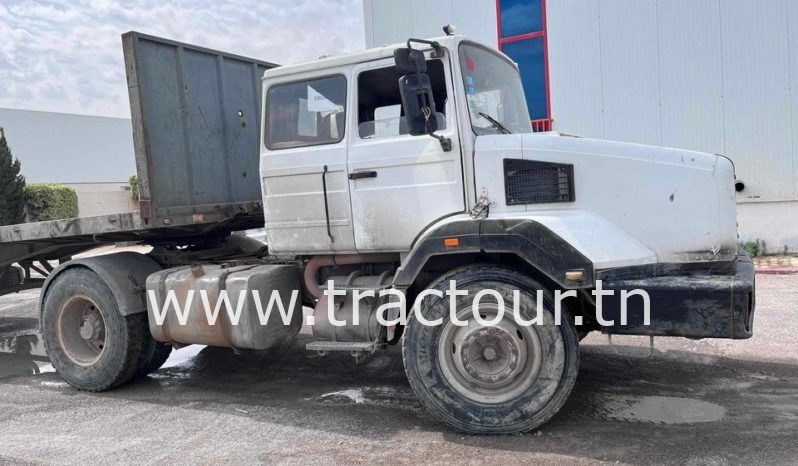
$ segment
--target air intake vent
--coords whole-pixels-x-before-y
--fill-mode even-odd
[[[506,205],[512,205],[561,202],[573,202],[575,199],[573,181],[573,165],[515,159],[504,159],[504,168],[506,199]]]

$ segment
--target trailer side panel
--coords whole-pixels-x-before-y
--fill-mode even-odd
[[[122,36],[132,115],[142,219],[149,227],[161,227],[176,224],[204,223],[207,216],[219,217],[255,211],[252,204],[260,205],[261,197],[258,170],[260,123],[261,76],[265,70],[277,65],[132,32]]]

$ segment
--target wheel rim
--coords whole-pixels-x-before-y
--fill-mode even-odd
[[[496,404],[509,401],[519,396],[533,384],[538,375],[543,357],[542,346],[535,327],[518,325],[512,317],[505,312],[502,319],[493,325],[487,326],[479,323],[472,314],[472,307],[457,312],[457,318],[468,322],[466,326],[457,326],[450,320],[444,324],[439,342],[438,356],[444,377],[456,391],[467,398],[477,402],[488,404]],[[480,306],[480,316],[487,321],[493,321],[499,313],[496,307],[484,304]]]
[[[77,365],[88,366],[93,364],[100,359],[106,348],[106,325],[99,308],[94,301],[87,297],[81,296],[73,296],[59,308],[57,323],[59,339],[63,350],[67,357]]]

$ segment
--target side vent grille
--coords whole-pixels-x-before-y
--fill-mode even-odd
[[[573,202],[575,198],[573,179],[573,165],[515,159],[504,159],[504,168],[506,203],[508,205],[566,202]]]

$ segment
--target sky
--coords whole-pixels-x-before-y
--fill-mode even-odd
[[[322,55],[338,55],[365,48],[362,0],[190,0],[141,0],[137,1],[81,0],[26,1],[0,0],[0,107],[130,118],[120,34],[132,30],[279,64],[290,64],[317,58]]]

